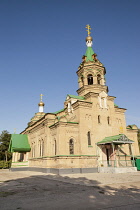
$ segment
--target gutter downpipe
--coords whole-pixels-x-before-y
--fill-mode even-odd
[[[97,168],[99,174],[99,157],[98,159],[99,149],[97,143],[96,145],[96,149],[97,161]]]

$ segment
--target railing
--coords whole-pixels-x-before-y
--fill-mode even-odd
[[[101,164],[99,164],[103,167],[135,167],[135,160],[110,160],[106,161],[108,160],[103,160]]]
[[[118,166],[121,167],[135,167],[135,160],[118,160]]]

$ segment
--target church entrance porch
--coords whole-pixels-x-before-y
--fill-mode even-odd
[[[118,172],[117,173],[136,171],[135,162],[133,153],[132,146],[133,141],[129,139],[123,134],[119,134],[119,135],[107,137],[101,141],[97,143],[98,169],[99,172],[106,172],[110,173],[110,172],[114,173]]]

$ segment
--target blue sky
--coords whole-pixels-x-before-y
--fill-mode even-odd
[[[0,0],[0,95],[0,131],[7,130],[12,134],[15,127],[17,134],[24,130],[30,120],[38,110],[39,94],[44,93],[45,112],[54,112],[63,108],[64,101],[67,94],[76,94],[78,86],[76,71],[86,50],[85,39],[87,35],[85,27],[87,24],[91,24],[93,41],[93,49],[98,56],[98,58],[104,65],[107,71],[106,78],[109,89],[109,95],[117,97],[115,101],[120,107],[127,108],[126,114],[127,124],[137,124],[140,128],[140,63],[140,0],[87,0],[73,0],[69,1],[65,0]]]

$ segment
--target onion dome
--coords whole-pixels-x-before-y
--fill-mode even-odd
[[[44,102],[40,101],[40,103],[38,103],[38,106],[44,106],[45,105]]]
[[[86,42],[89,41],[93,41],[93,38],[91,36],[87,36],[86,38]]]

